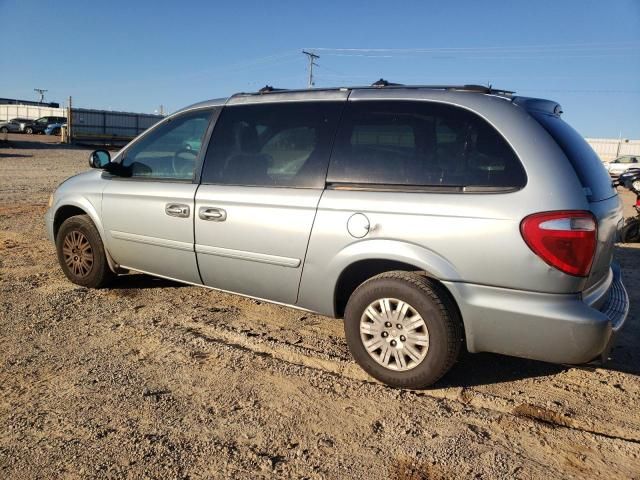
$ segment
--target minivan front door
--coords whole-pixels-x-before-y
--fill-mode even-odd
[[[225,106],[218,120],[206,155],[201,184],[196,195],[195,210],[195,248],[201,276],[207,286],[287,304],[295,304],[307,247],[318,203],[323,191],[331,144],[343,104],[339,95],[334,101],[315,102],[265,103]],[[345,92],[338,92],[345,99]]]
[[[120,161],[128,177],[116,176],[106,173],[102,176],[107,182],[103,191],[102,214],[107,249],[114,260],[123,267],[173,279],[194,283],[201,283],[195,258],[193,227],[194,201],[197,185],[194,181],[195,166],[198,162],[202,143],[208,128],[212,113],[212,109],[199,109],[178,115],[165,121],[127,148]]]

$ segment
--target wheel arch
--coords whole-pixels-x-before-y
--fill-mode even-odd
[[[109,267],[114,272],[118,273],[119,267],[109,253],[108,246],[105,241],[105,237],[103,227],[95,207],[86,199],[75,200],[66,200],[62,205],[56,207],[53,216],[53,238],[55,242],[59,229],[63,222],[72,216],[81,215],[87,215],[91,220],[95,226],[101,238]]]
[[[54,215],[53,226],[53,235],[55,239],[61,226],[64,221],[73,216],[82,215],[87,215],[87,212],[81,208],[75,205],[63,205],[56,210]]]
[[[420,267],[400,261],[381,258],[370,258],[356,261],[348,265],[340,274],[334,287],[334,310],[336,317],[342,318],[348,301],[350,297],[357,287],[369,279],[384,272],[395,271],[408,271],[425,273]]]
[[[331,263],[330,269],[333,274],[325,277],[335,279],[331,284],[332,308],[334,316],[342,317],[348,298],[358,285],[370,278],[381,273],[394,270],[413,271],[418,272],[440,283],[444,280],[460,281],[459,274],[451,263],[437,253],[421,246],[405,242],[381,239],[372,239],[351,244],[340,252]]]

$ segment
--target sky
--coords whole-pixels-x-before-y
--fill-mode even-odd
[[[4,42],[0,55],[0,97],[37,100],[34,88],[48,89],[45,100],[66,104],[69,95],[78,107],[152,113],[163,105],[166,113],[198,101],[227,96],[240,91],[254,91],[266,85],[299,89],[307,87],[307,59],[301,52],[302,48],[320,55],[315,72],[315,87],[367,85],[382,77],[390,81],[409,84],[483,84],[558,101],[565,111],[563,117],[585,136],[640,139],[640,0],[496,0],[489,2],[467,0],[445,1],[305,1],[161,1],[0,0],[0,30]]]

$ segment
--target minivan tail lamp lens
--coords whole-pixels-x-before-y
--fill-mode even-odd
[[[520,227],[522,237],[532,251],[548,264],[565,273],[575,276],[584,277],[588,276],[594,259],[597,243],[597,221],[591,213],[586,211],[556,211],[537,213],[529,216],[522,220]]]
[[[577,218],[564,218],[545,221],[539,224],[539,228],[546,230],[558,230],[581,231],[591,231],[596,229],[596,225],[592,218],[584,217],[579,217]]]

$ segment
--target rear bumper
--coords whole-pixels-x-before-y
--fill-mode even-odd
[[[612,332],[608,342],[600,356],[599,360],[603,363],[608,360],[609,353],[615,342],[615,338],[623,326],[629,313],[630,303],[627,292],[622,281],[620,269],[619,265],[614,265],[612,269],[614,273],[614,279],[608,293],[608,297],[604,304],[599,310],[610,319]]]
[[[599,357],[606,357],[613,344],[615,336],[625,322],[629,309],[629,298],[622,282],[619,266],[613,266],[609,287],[603,289],[596,299],[593,294],[584,300],[580,294],[552,294],[532,292],[454,282],[444,282],[457,302],[464,321],[467,347],[470,352],[491,352],[556,363],[585,363]]]

